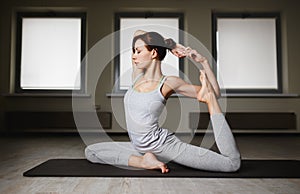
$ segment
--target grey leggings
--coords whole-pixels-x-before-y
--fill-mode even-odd
[[[174,135],[169,136],[167,140],[159,151],[151,152],[156,155],[159,160],[164,161],[172,161],[190,167],[203,170],[226,172],[232,172],[238,170],[241,162],[240,155],[230,128],[225,119],[224,114],[215,114],[211,116],[211,120],[216,143],[219,149],[220,154],[204,148],[196,146],[183,142]],[[101,163],[115,165],[128,166],[128,160],[131,155],[140,156],[144,154],[139,152],[132,146],[131,142],[103,142],[90,145],[86,147],[85,151],[86,159],[94,163]]]

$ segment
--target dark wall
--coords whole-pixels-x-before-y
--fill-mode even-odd
[[[220,0],[189,0],[185,1],[181,0],[155,0],[147,1],[111,0],[106,2],[93,0],[46,0],[42,1],[28,0],[12,0],[8,2],[1,2],[0,11],[0,76],[1,80],[0,87],[0,130],[5,130],[5,122],[4,113],[8,111],[42,111],[57,112],[72,111],[72,97],[53,96],[49,97],[33,96],[18,96],[14,95],[12,90],[13,86],[15,55],[15,13],[18,11],[85,11],[87,14],[87,48],[90,49],[99,41],[114,31],[114,13],[122,11],[155,11],[178,12],[184,13],[185,19],[184,23],[185,31],[199,39],[206,47],[210,52],[212,48],[211,21],[211,15],[212,11],[236,12],[240,11],[251,12],[280,12],[282,21],[282,54],[283,76],[283,91],[286,93],[300,94],[300,63],[299,47],[300,39],[300,21],[299,2],[295,0],[249,0],[251,1],[235,0],[226,1]],[[280,97],[275,98],[271,97],[254,98],[248,97],[243,98],[239,97],[231,97],[226,99],[226,104],[225,111],[232,112],[292,112],[296,113],[297,121],[297,130],[300,130],[300,98]],[[100,105],[102,111],[112,112],[112,98],[108,98],[106,94],[111,93],[113,86],[113,63],[98,65],[105,65],[104,71],[101,75],[95,93],[91,99],[95,105]],[[114,103],[121,108],[112,122],[112,127],[111,131],[123,131],[124,123],[122,104],[123,98],[113,98]],[[178,99],[171,99],[167,106],[168,113],[164,126],[172,128],[173,126],[172,118],[177,118],[178,108],[177,110]],[[185,70],[192,82],[198,83],[198,72],[194,71],[193,67],[185,67]],[[186,102],[187,107],[180,111],[187,116],[189,112],[193,112],[193,106],[189,99],[183,98],[182,101]],[[188,130],[188,117],[185,117],[182,122],[182,130]],[[82,97],[83,104],[88,97]],[[88,77],[90,72],[88,66]]]

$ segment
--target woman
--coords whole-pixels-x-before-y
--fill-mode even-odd
[[[207,60],[196,51],[176,43],[171,39],[165,39],[159,34],[155,32],[151,32],[137,31],[133,39],[132,46],[132,58],[133,72],[132,76],[133,80],[132,87],[128,89],[124,99],[124,103],[127,129],[131,142],[106,142],[90,145],[85,149],[86,158],[93,163],[103,163],[115,165],[121,165],[147,169],[160,169],[162,173],[167,173],[169,170],[167,166],[163,161],[171,161],[187,166],[198,169],[213,171],[230,172],[237,171],[240,167],[240,154],[235,143],[235,140],[222,112],[217,99],[220,94],[219,86]],[[159,116],[163,109],[167,99],[171,95],[175,92],[187,96],[195,98],[199,101],[207,104],[210,115],[217,146],[221,153],[217,153],[210,150],[183,142],[166,129],[160,127],[158,123]],[[176,76],[163,76],[161,68],[161,62],[167,54],[168,49],[177,57],[188,57],[196,62],[201,64],[203,68],[200,73],[201,86],[193,85],[188,83]]]

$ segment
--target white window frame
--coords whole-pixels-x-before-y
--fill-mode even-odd
[[[122,93],[126,92],[131,82],[130,69],[131,71],[131,59],[129,54],[128,56],[128,52],[132,53],[131,47],[131,43],[133,36],[134,31],[138,29],[148,31],[156,31],[163,35],[164,33],[168,34],[168,32],[175,30],[175,35],[178,39],[178,43],[183,43],[183,13],[149,13],[137,12],[131,13],[127,12],[115,13],[115,49],[116,55],[114,62],[114,92],[118,93]],[[183,63],[183,59],[175,58],[177,64],[172,64],[173,67],[169,66],[166,61],[165,69],[162,70],[168,75],[172,75],[183,76],[183,70],[184,72]],[[173,21],[174,19],[178,21],[177,30],[174,26],[170,27],[162,25],[169,19]],[[126,42],[128,48],[124,51],[121,50],[124,43],[124,39],[125,35],[129,41]],[[125,29],[122,25],[124,20],[129,23],[131,23],[130,26]],[[127,34],[132,32],[129,38]],[[126,62],[124,59],[126,56],[128,59]],[[144,22],[143,25],[141,25],[141,21],[145,21]],[[171,37],[166,37],[169,38],[175,38]]]
[[[213,49],[213,55],[216,61],[215,72],[221,88],[227,92],[225,93],[282,93],[282,76],[281,53],[281,38],[280,13],[213,13],[212,17]]]
[[[86,14],[81,12],[74,13],[64,12],[53,12],[49,13],[39,12],[18,12],[17,15],[16,62],[15,69],[15,93],[70,93],[74,91],[81,93],[85,93],[85,66],[82,60],[85,54],[86,34]],[[60,24],[64,21],[69,22],[68,19],[74,23],[70,24],[77,27],[73,30],[78,30],[76,36],[71,36],[72,42],[79,37],[79,41],[75,44],[78,46],[73,52],[68,52],[68,48],[67,41],[62,41],[64,48],[62,51],[66,51],[66,54],[71,53],[71,59],[66,58],[65,62],[60,65],[67,64],[71,67],[74,63],[73,71],[68,71],[67,67],[60,72],[60,78],[63,78],[64,71],[67,72],[73,72],[74,75],[70,75],[70,81],[63,84],[59,82],[55,83],[55,79],[51,84],[51,78],[49,78],[49,84],[44,84],[47,82],[43,81],[35,85],[34,80],[26,83],[24,77],[28,75],[29,70],[24,68],[31,68],[35,66],[29,62],[35,63],[36,62],[28,57],[29,56],[34,57],[35,53],[38,53],[39,50],[29,50],[28,44],[31,42],[23,37],[29,37],[33,38],[37,36],[29,36],[30,32],[30,28],[25,26],[24,22],[39,22],[44,19],[47,24],[55,24],[48,28],[53,28],[53,29],[60,26],[53,23],[57,20]],[[44,53],[45,58],[62,58],[63,54],[58,54],[57,50],[61,49],[58,40],[55,48],[50,48],[44,47],[47,52],[50,56]],[[39,34],[40,32],[42,38],[43,36],[42,30],[38,29],[33,33]],[[50,63],[46,59],[44,65],[49,67]],[[49,37],[56,37],[55,34],[50,32]],[[34,74],[34,76],[38,77],[39,69]],[[57,64],[61,62],[55,59],[53,63]],[[38,48],[39,46],[37,42],[33,48]],[[42,75],[46,73],[42,71],[45,68],[41,68]],[[65,34],[69,34],[65,32],[56,35]],[[64,40],[64,37],[60,36],[61,40]],[[72,55],[78,55],[73,57],[76,59],[72,59]],[[42,61],[44,60],[39,60],[37,55],[37,61]],[[49,45],[53,45],[49,40]],[[41,47],[46,46],[42,43]],[[62,18],[62,22],[58,20]],[[54,74],[52,78],[56,78]]]

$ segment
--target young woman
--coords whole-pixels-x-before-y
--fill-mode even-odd
[[[162,173],[167,173],[169,170],[165,161],[171,161],[193,168],[212,171],[230,172],[237,171],[240,167],[241,160],[240,155],[230,128],[223,115],[217,99],[220,94],[219,86],[207,60],[196,51],[190,48],[177,44],[171,39],[165,39],[159,34],[155,32],[151,32],[137,31],[133,39],[132,48],[133,83],[125,95],[124,102],[127,129],[131,142],[105,142],[89,145],[85,150],[86,158],[93,163],[102,163],[116,165],[121,165],[147,169],[160,169]],[[212,124],[216,142],[220,152],[219,154],[210,150],[183,142],[166,129],[160,127],[158,123],[159,117],[169,96],[176,92],[194,98],[203,103],[207,104]],[[161,62],[167,54],[168,49],[177,57],[188,57],[196,62],[201,64],[203,68],[200,72],[200,76],[201,86],[189,84],[180,78],[175,76],[164,76],[161,69]]]

